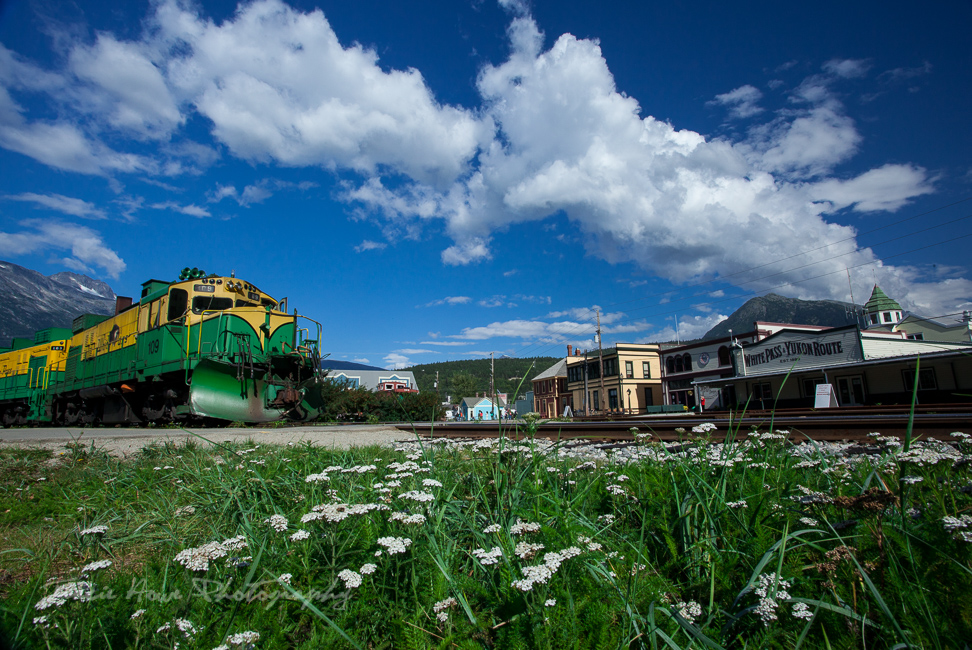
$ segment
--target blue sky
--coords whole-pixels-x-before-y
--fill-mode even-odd
[[[752,296],[773,292],[793,297],[866,300],[875,281],[907,308],[949,322],[972,305],[972,173],[970,3],[859,2],[773,3],[490,2],[232,2],[2,0],[0,12],[0,258],[47,273],[74,269],[105,280],[121,295],[135,295],[146,278],[173,279],[185,265],[246,278],[324,325],[324,348],[335,358],[389,367],[487,355],[563,355],[567,344],[592,348],[595,310],[600,309],[604,343],[674,340],[699,336]]]

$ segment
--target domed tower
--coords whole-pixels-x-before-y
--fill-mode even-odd
[[[865,306],[865,316],[869,327],[885,325],[896,325],[902,318],[902,308],[897,302],[886,295],[881,288],[875,285],[871,295]]]

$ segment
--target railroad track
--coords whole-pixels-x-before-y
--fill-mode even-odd
[[[841,408],[839,414],[810,409],[747,412],[744,417],[727,413],[709,413],[702,417],[692,413],[657,416],[628,416],[602,420],[585,418],[569,422],[544,422],[538,425],[536,436],[550,439],[581,439],[615,441],[634,440],[635,433],[651,433],[654,440],[673,441],[700,436],[691,432],[692,428],[709,421],[718,428],[709,435],[714,439],[722,439],[732,431],[737,439],[745,438],[754,428],[762,432],[773,430],[788,430],[790,441],[867,441],[869,433],[876,432],[888,436],[905,437],[911,415],[909,407],[863,407],[850,409]],[[912,433],[913,439],[953,440],[951,433],[957,431],[972,434],[972,404],[923,406],[914,412]],[[512,438],[526,438],[526,428],[523,423],[499,422],[457,422],[398,426],[401,430],[413,431],[423,436],[455,438],[491,438],[500,434]]]

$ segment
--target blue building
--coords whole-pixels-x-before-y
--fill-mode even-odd
[[[465,397],[460,404],[462,415],[465,420],[494,420],[499,419],[501,410],[505,408],[505,402],[501,397],[498,401],[498,406],[489,397]]]

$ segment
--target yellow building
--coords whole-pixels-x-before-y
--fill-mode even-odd
[[[573,412],[577,415],[612,412],[635,414],[648,412],[648,407],[663,405],[661,379],[660,344],[617,343],[613,348],[606,348],[602,351],[590,350],[585,353],[574,352],[574,356],[567,359],[567,387],[571,394]]]

